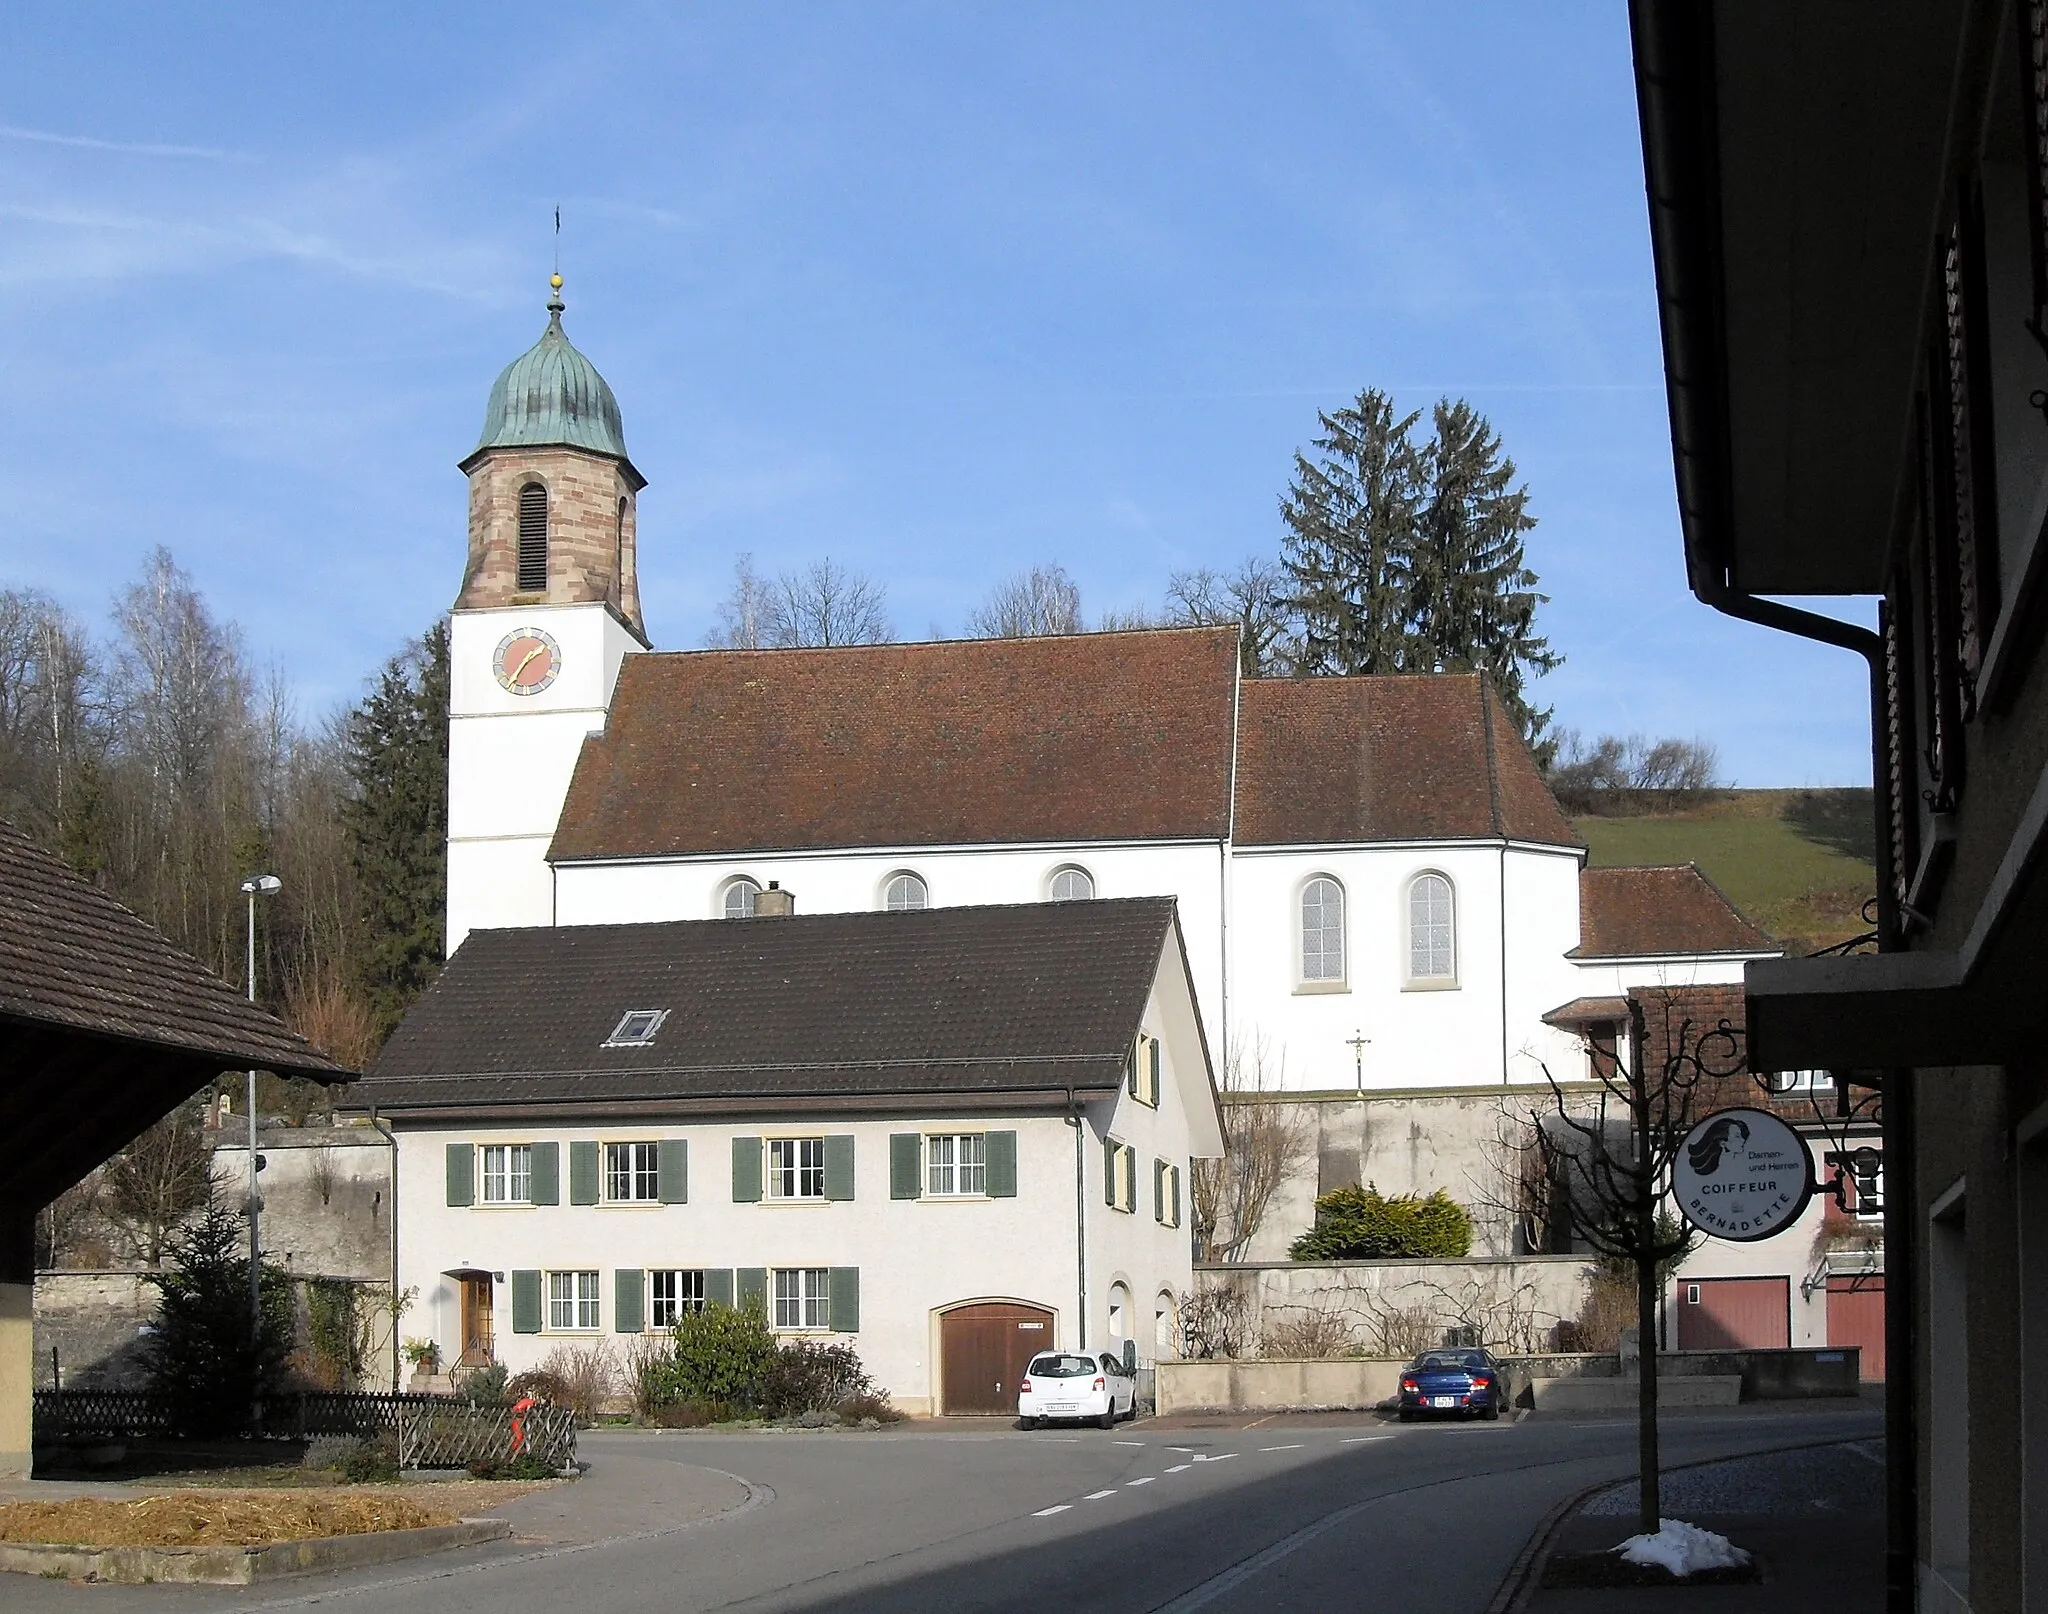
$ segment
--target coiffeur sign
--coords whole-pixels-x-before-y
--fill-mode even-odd
[[[1692,1128],[1674,1168],[1674,1189],[1684,1218],[1702,1231],[1727,1241],[1750,1242],[1770,1237],[1797,1221],[1809,1204],[1815,1185],[1806,1143],[1787,1123],[1765,1111],[1740,1108],[1718,1111]]]

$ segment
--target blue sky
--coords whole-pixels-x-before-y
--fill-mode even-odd
[[[1530,558],[1552,598],[1542,620],[1568,662],[1535,689],[1570,727],[1704,736],[1740,784],[1868,783],[1860,662],[1714,616],[1683,589],[1624,14],[1621,6],[498,5],[198,8],[50,4],[12,10],[0,77],[0,363],[11,402],[0,442],[0,583],[41,587],[93,621],[161,541],[314,714],[356,695],[375,665],[451,601],[463,566],[466,454],[494,373],[539,335],[558,202],[570,334],[615,386],[639,469],[642,590],[658,648],[699,646],[740,552],[770,572],[828,555],[884,581],[899,633],[957,632],[995,581],[1038,560],[1066,565],[1093,611],[1158,603],[1171,570],[1278,552],[1277,500],[1317,414],[1372,384],[1411,408],[1463,394],[1494,421],[1534,495]]]

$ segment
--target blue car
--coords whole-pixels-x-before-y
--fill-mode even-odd
[[[1402,1370],[1397,1414],[1404,1423],[1426,1414],[1497,1420],[1505,1402],[1504,1376],[1497,1358],[1484,1349],[1442,1349],[1424,1353]]]

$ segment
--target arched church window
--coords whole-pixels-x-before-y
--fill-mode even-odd
[[[1300,899],[1301,979],[1304,983],[1343,982],[1346,973],[1343,887],[1333,878],[1319,875],[1303,885]]]
[[[748,876],[738,876],[729,881],[722,889],[720,911],[723,917],[730,919],[752,917],[755,912],[756,899],[760,890],[759,884]]]
[[[622,497],[617,501],[615,531],[615,553],[623,555],[624,535],[627,513],[627,500]]]
[[[923,879],[913,872],[906,871],[891,875],[884,886],[884,906],[889,911],[894,912],[923,910],[929,906],[928,889]]]
[[[1051,901],[1072,901],[1093,899],[1096,893],[1094,880],[1088,871],[1078,866],[1068,865],[1055,870],[1049,882],[1048,891]]]
[[[521,593],[544,592],[548,585],[548,495],[545,486],[530,482],[520,490],[518,516],[517,586]]]
[[[1454,896],[1450,880],[1440,873],[1420,873],[1409,885],[1409,977],[1411,981],[1449,982],[1456,977],[1456,952]]]

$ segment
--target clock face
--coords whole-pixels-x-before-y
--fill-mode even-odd
[[[495,675],[502,686],[515,695],[534,695],[550,686],[559,672],[561,657],[559,646],[550,634],[537,628],[523,628],[510,633],[501,641],[494,658]]]

